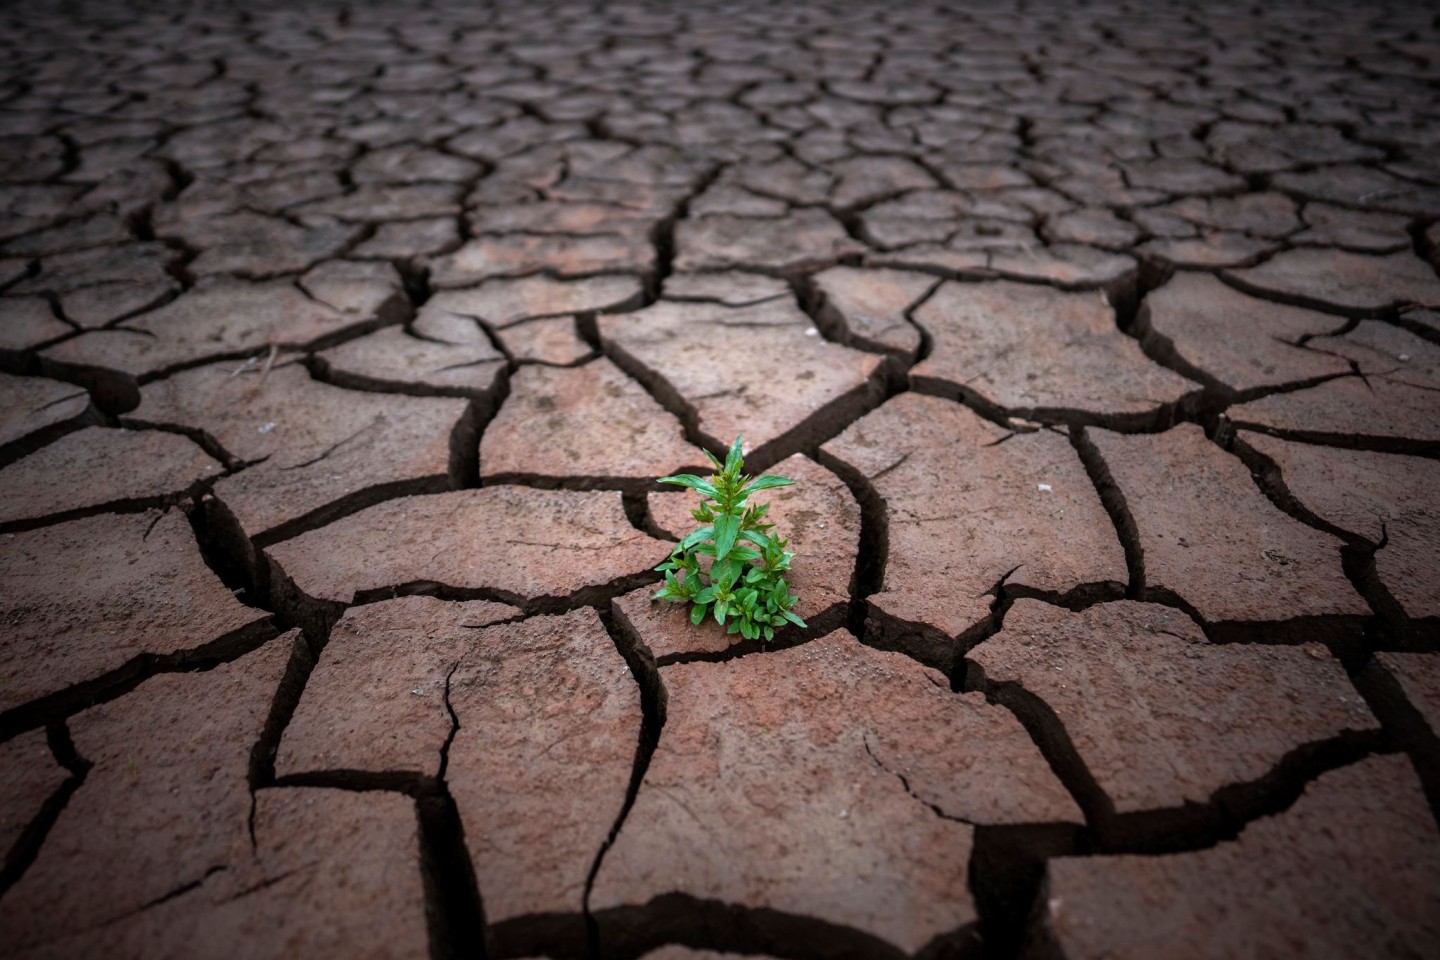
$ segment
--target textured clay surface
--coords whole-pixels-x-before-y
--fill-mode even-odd
[[[1440,56],[1433,3],[1031,0],[357,3],[75,0],[0,6],[0,955],[30,958],[541,958],[568,960],[1440,957],[1440,468]],[[747,472],[795,479],[760,495],[789,548],[797,625],[751,640],[654,597],[672,547],[693,529],[696,497],[656,478],[706,469],[743,435]]]

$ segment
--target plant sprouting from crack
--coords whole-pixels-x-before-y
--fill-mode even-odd
[[[717,471],[707,480],[691,474],[662,477],[658,482],[691,488],[702,495],[701,505],[690,513],[702,525],[679,542],[668,560],[655,569],[665,572],[665,584],[654,599],[691,604],[690,621],[699,626],[709,614],[731,634],[739,633],[747,639],[773,640],[776,630],[788,622],[804,628],[807,624],[791,610],[798,598],[791,594],[785,576],[794,553],[787,551],[788,541],[770,533],[776,525],[764,522],[770,504],[750,504],[752,493],[793,484],[793,479],[766,474],[754,479],[740,472],[743,465],[742,437],[737,436],[724,462],[705,451]]]

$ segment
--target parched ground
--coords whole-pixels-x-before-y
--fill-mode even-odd
[[[1440,19],[1426,4],[1217,3],[315,3],[5,4],[0,13],[0,947],[4,957],[877,958],[1440,957]],[[652,478],[696,467],[743,432],[750,465],[798,480],[772,497],[809,628],[747,643],[648,599],[691,502]]]

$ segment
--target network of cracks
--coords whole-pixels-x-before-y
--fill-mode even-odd
[[[1440,943],[1440,155],[1436,23],[1420,6],[1024,4],[284,4],[0,7],[0,669],[0,940],[13,957],[255,955],[618,958],[1429,956]],[[653,478],[704,466],[741,433],[749,468],[795,478],[771,498],[808,628],[748,642],[649,597],[693,503]]]

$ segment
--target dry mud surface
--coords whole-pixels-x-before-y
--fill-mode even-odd
[[[1440,21],[1421,3],[460,3],[150,3],[0,4],[0,952],[9,957],[864,958],[1440,957]],[[658,564],[689,526],[688,499],[652,479],[699,466],[743,432],[751,467],[798,478],[771,500],[798,553],[793,578],[809,628],[745,642],[650,601]]]

